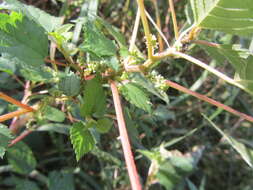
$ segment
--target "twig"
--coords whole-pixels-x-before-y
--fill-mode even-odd
[[[152,37],[150,31],[148,22],[145,12],[144,0],[137,0],[138,6],[140,10],[140,13],[141,17],[144,30],[145,36],[147,41],[148,55],[148,59],[151,59],[152,61],[153,52],[152,41]]]
[[[6,101],[16,105],[31,112],[35,111],[33,108],[18,101],[7,95],[2,92],[0,92],[0,98],[4,99]]]
[[[31,111],[26,109],[23,109],[16,111],[3,115],[0,116],[0,122],[3,122],[7,120],[11,119],[15,117],[17,117],[24,114],[31,112]]]
[[[174,7],[174,3],[173,0],[169,0],[169,4],[172,17],[173,24],[176,41],[179,37],[178,26],[177,22],[176,15]]]
[[[174,51],[172,54],[181,58],[183,58],[203,68],[222,79],[228,83],[233,85],[237,87],[242,89],[252,95],[253,93],[249,90],[239,83],[237,82],[233,79],[229,77],[215,69],[211,67],[203,62],[202,62],[197,59],[186,54],[180,52]]]
[[[168,81],[167,79],[166,84],[173,88],[178,90],[187,94],[189,94],[199,99],[209,103],[215,106],[225,110],[235,115],[240,117],[253,123],[253,117],[252,117],[248,115],[238,111],[228,106],[221,103],[206,96],[190,90],[176,83],[169,80]]]
[[[141,190],[142,188],[139,178],[138,174],[134,160],[133,154],[131,150],[131,146],[130,144],[128,135],[124,118],[122,109],[121,104],[119,93],[115,82],[114,81],[110,81],[110,85],[113,97],[114,104],[116,113],[119,130],[120,134],[120,138],[123,149],[125,159],[129,176],[130,178],[131,186],[133,190]]]
[[[194,43],[207,46],[212,47],[218,48],[220,45],[216,43],[206,41],[202,40],[193,40],[190,42]]]
[[[160,31],[161,31],[161,20],[160,16],[159,9],[158,5],[157,0],[152,0],[153,3],[155,8],[156,22],[156,24]],[[162,37],[159,33],[158,37],[159,49],[159,51],[163,51],[164,50],[164,46],[162,38]]]
[[[8,146],[10,147],[14,145],[25,138],[27,136],[33,131],[31,130],[26,130],[23,132],[17,137],[13,140],[12,140]]]

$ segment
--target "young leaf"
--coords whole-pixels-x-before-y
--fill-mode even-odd
[[[13,23],[12,25],[8,24],[0,25],[0,53],[7,53],[11,56],[15,58],[27,67],[33,66],[36,67],[44,64],[44,59],[48,53],[48,40],[43,28],[37,25],[37,24],[25,17],[23,17],[20,14],[17,20],[17,15],[12,14],[7,16],[10,20],[14,19],[16,20],[15,25]],[[4,15],[2,12],[0,15]]]
[[[65,119],[65,114],[61,111],[55,108],[50,106],[46,106],[44,109],[44,117],[49,120],[52,121],[59,122],[63,122]]]
[[[79,94],[80,89],[81,85],[81,81],[79,77],[72,72],[71,72],[67,74],[64,78],[60,80],[59,85],[59,90],[61,90],[65,95],[70,96],[75,96]]]
[[[80,50],[94,54],[99,57],[108,56],[112,56],[116,55],[116,47],[115,45],[110,39],[106,38],[102,32],[98,30],[98,29],[95,25],[90,22],[87,22],[84,26],[84,42],[79,46]]]
[[[123,95],[130,103],[135,105],[135,106],[144,110],[145,111],[150,113],[151,111],[151,104],[149,99],[146,93],[141,87],[134,83],[128,83],[121,86],[120,90]]]
[[[13,168],[15,172],[22,174],[28,174],[33,170],[34,170],[37,164],[36,160],[31,149],[24,143],[23,142],[19,142],[7,150],[7,156],[8,162]]]
[[[70,130],[70,136],[71,142],[73,146],[76,156],[76,160],[79,161],[82,156],[93,149],[95,145],[95,141],[92,135],[85,125],[81,122],[77,122],[79,123],[75,123]]]
[[[1,124],[0,125],[0,158],[3,158],[4,155],[7,147],[9,143],[9,141],[14,137],[11,135],[11,131],[5,126]]]
[[[5,9],[21,12],[29,18],[44,28],[47,32],[51,32],[52,31],[60,26],[62,22],[62,18],[52,16],[41,10],[35,7],[26,5],[16,0],[5,0],[0,4],[0,8]]]
[[[191,0],[191,5],[193,10],[195,22],[195,26],[198,27],[217,30],[233,34],[248,35],[252,33],[253,29],[253,16],[252,11],[253,7],[252,0],[245,0],[241,1],[235,0]]]
[[[97,125],[95,125],[98,132],[101,133],[107,133],[111,128],[113,124],[111,120],[107,118],[102,118],[104,119],[99,119],[96,124]]]
[[[92,116],[101,117],[104,115],[106,108],[106,97],[102,87],[102,85],[100,81],[100,79],[98,76],[92,79],[93,80],[88,81],[85,87],[84,95],[83,99],[84,99],[83,105],[81,105],[81,113],[83,117]]]

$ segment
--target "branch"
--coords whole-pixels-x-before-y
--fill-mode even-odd
[[[0,98],[4,99],[6,101],[16,105],[31,112],[33,112],[36,110],[34,109],[33,108],[18,101],[7,95],[2,92],[0,92]]]
[[[177,22],[176,15],[174,7],[174,3],[173,0],[169,0],[170,12],[171,10],[173,24],[176,41],[179,37],[179,33],[178,26]]]
[[[20,109],[22,110],[15,111],[4,115],[0,116],[0,122],[3,122],[7,120],[11,119],[15,117],[17,117],[26,113],[32,112],[30,110],[24,109]]]
[[[129,176],[130,178],[131,186],[133,190],[141,190],[142,188],[139,178],[138,174],[134,160],[133,154],[131,150],[131,146],[130,144],[128,135],[124,118],[121,103],[119,93],[115,82],[114,81],[110,81],[110,85],[113,97],[114,105],[116,113],[119,130],[120,134],[120,138],[123,149],[125,159]]]
[[[140,12],[141,17],[144,30],[145,36],[147,41],[148,55],[148,59],[152,59],[153,54],[152,39],[149,27],[148,21],[145,13],[144,0],[137,0],[137,2]]]
[[[231,113],[244,119],[253,123],[253,117],[252,117],[248,115],[238,111],[228,106],[221,103],[206,96],[190,90],[180,85],[169,80],[168,81],[167,79],[166,84],[171,87],[187,94],[189,94],[199,99],[209,103],[217,107],[225,110]]]
[[[14,145],[22,140],[32,132],[32,130],[26,130],[23,132],[17,137],[13,140],[12,140],[8,146],[9,147],[13,146]]]
[[[233,85],[239,88],[240,88],[245,91],[252,95],[253,95],[253,93],[249,90],[239,83],[237,82],[233,79],[220,72],[212,67],[211,67],[203,62],[202,62],[195,58],[186,54],[179,52],[174,51],[172,54],[181,58],[183,58],[201,67],[205,69],[222,79],[228,83]]]

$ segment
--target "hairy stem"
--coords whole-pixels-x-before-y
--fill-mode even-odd
[[[17,137],[13,140],[12,140],[8,146],[10,147],[14,145],[22,140],[32,132],[32,130],[26,130],[23,132]]]
[[[130,178],[131,186],[133,190],[141,190],[142,188],[139,177],[134,160],[133,154],[131,150],[131,147],[127,131],[122,108],[119,93],[115,82],[114,81],[110,81],[110,85],[113,97],[114,104],[116,113],[119,130],[120,134],[120,138],[123,149],[125,159],[129,176]]]
[[[252,117],[248,115],[238,111],[228,106],[221,103],[206,96],[190,90],[176,83],[169,80],[167,80],[166,83],[169,86],[180,91],[193,96],[199,99],[209,103],[217,107],[225,110],[231,113],[244,119],[253,123],[253,117]]]

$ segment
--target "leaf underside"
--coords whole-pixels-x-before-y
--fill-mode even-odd
[[[248,35],[252,33],[253,29],[253,15],[252,13],[253,9],[253,5],[252,0],[245,0],[241,1],[237,0],[191,0],[191,5],[194,15],[195,22],[195,26],[208,29],[212,29],[228,33],[242,35]]]

